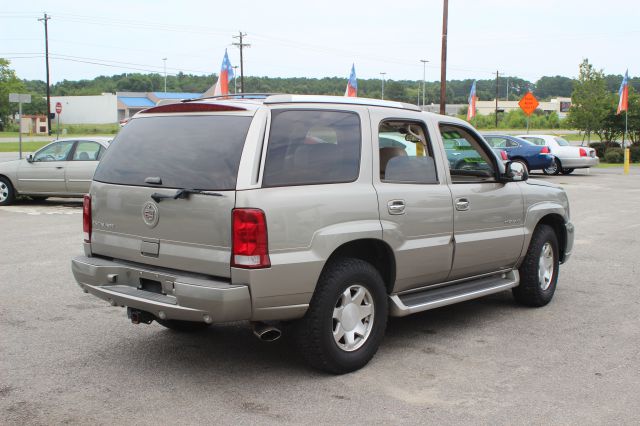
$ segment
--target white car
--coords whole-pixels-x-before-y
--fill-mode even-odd
[[[596,155],[596,151],[592,148],[586,147],[571,146],[568,141],[559,136],[549,135],[534,135],[528,134],[516,136],[541,146],[547,146],[554,157],[553,163],[542,171],[548,175],[556,175],[560,173],[569,174],[578,168],[587,168],[599,165],[599,159]]]

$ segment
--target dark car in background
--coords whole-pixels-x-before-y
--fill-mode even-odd
[[[549,148],[545,146],[540,146],[526,140],[514,136],[493,134],[482,135],[488,143],[495,149],[504,150],[507,154],[509,160],[522,163],[529,171],[534,170],[542,170],[552,165],[554,157],[551,153]]]

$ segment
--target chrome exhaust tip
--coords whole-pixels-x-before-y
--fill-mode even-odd
[[[260,340],[264,342],[273,342],[279,339],[282,335],[282,331],[278,328],[274,326],[268,324],[262,323],[253,323],[253,332],[256,337]]]

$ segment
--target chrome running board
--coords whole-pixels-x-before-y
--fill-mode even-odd
[[[400,317],[456,303],[481,297],[487,295],[500,292],[517,286],[519,283],[519,274],[517,270],[513,270],[506,273],[436,288],[432,289],[425,289],[416,292],[390,296],[390,316]]]

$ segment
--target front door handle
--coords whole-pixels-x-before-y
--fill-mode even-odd
[[[469,204],[470,206],[469,200],[466,198],[457,198],[455,202],[455,206],[456,210],[461,211],[467,211],[469,208]]]
[[[405,210],[405,204],[404,200],[392,200],[387,203],[388,209],[389,214],[394,215],[399,215],[404,214]]]

